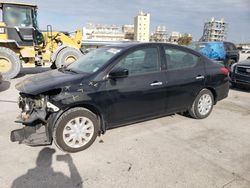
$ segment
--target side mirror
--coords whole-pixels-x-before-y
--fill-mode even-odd
[[[129,72],[128,69],[122,68],[118,68],[113,70],[109,73],[108,78],[113,79],[119,78],[123,78],[127,77]]]

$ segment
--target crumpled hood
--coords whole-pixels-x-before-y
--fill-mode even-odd
[[[238,63],[237,64],[237,65],[250,66],[250,59],[247,59],[242,61]]]
[[[60,86],[64,85],[67,83],[77,80],[81,79],[86,75],[82,74],[79,74],[67,72],[61,72],[57,70],[53,70],[49,71],[32,76],[16,84],[16,89],[22,93],[30,94],[32,95],[36,95],[53,89],[60,88]]]

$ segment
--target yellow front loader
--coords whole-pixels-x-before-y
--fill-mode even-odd
[[[59,32],[52,31],[52,26],[48,25],[46,31],[40,31],[38,27],[37,18],[37,5],[17,3],[0,2],[0,8],[2,11],[2,20],[0,23],[0,72],[6,80],[16,77],[19,73],[22,67],[29,67],[51,65],[51,68],[59,68],[73,62],[79,58],[81,54],[80,50],[82,42],[82,31],[79,29],[73,33]]]

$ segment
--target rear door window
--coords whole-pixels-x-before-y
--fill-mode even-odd
[[[167,69],[170,70],[178,70],[191,68],[197,66],[197,65],[199,61],[199,57],[191,53],[178,49],[173,48],[165,47],[165,55],[167,63]]]

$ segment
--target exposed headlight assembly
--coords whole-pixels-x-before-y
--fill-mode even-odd
[[[25,112],[29,112],[33,110],[34,109],[41,109],[45,107],[46,107],[46,98],[42,96],[40,97],[34,98],[24,97],[20,96],[18,100],[18,104],[19,108],[20,108]]]

